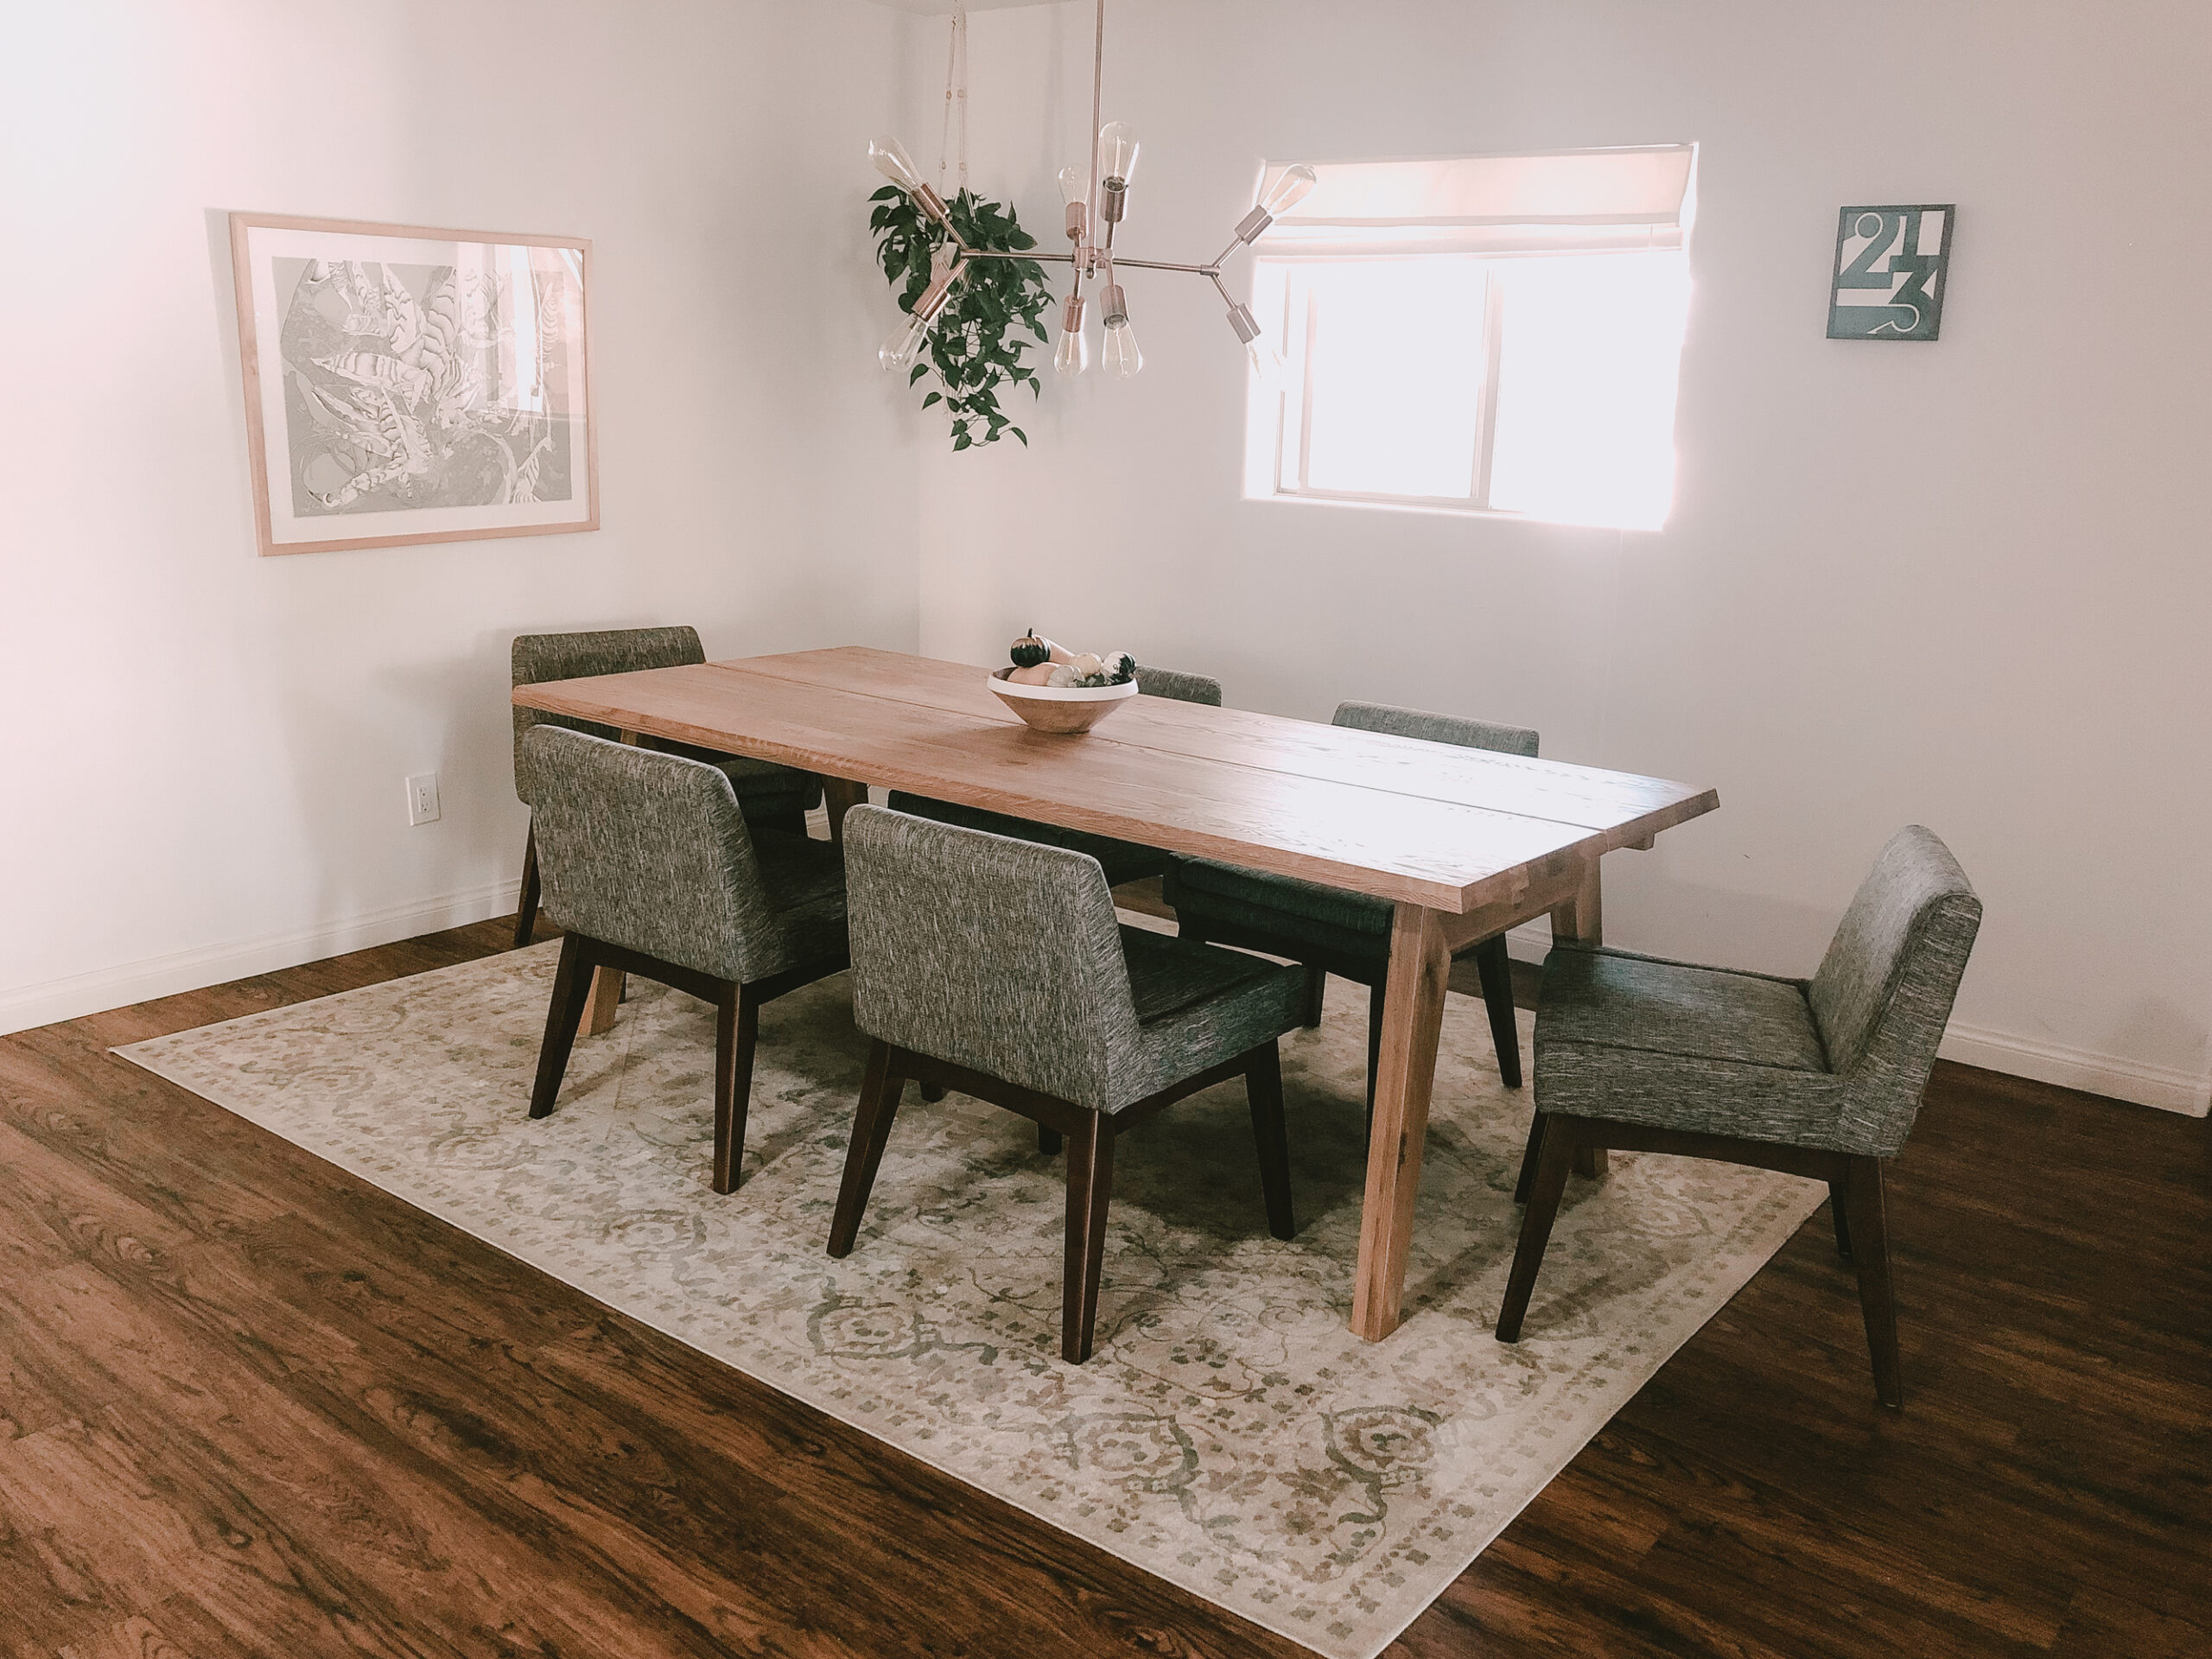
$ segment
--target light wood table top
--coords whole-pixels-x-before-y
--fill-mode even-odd
[[[1476,941],[1549,913],[1556,938],[1601,940],[1599,859],[1718,807],[1713,789],[1242,711],[1138,696],[1084,736],[1034,733],[988,690],[986,669],[863,647],[843,647],[515,688],[515,704],[823,773],[835,823],[870,784],[1325,884],[1391,901],[1395,907],[1352,1328],[1371,1341],[1397,1325],[1450,956]]]
[[[1515,891],[1530,863],[1564,850],[1593,854],[1646,842],[1661,830],[1718,806],[1715,791],[1632,774],[1471,750],[1249,712],[1144,697],[1132,699],[1085,737],[1033,733],[986,688],[986,669],[861,647],[843,647],[516,688],[517,704],[1153,845],[1459,914]]]

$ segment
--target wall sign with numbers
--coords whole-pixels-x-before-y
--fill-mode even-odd
[[[1847,207],[1840,211],[1827,338],[1934,341],[1939,329],[1955,205]]]

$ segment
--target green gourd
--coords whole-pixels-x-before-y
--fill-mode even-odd
[[[1013,643],[1010,658],[1015,667],[1027,668],[1047,662],[1050,655],[1049,646],[1032,631]]]

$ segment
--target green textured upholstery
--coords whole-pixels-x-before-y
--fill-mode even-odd
[[[1223,706],[1223,689],[1220,682],[1213,677],[1142,664],[1135,671],[1141,694],[1192,703],[1217,707]]]
[[[855,1020],[868,1035],[1109,1114],[1297,1027],[1303,986],[1297,971],[1245,955],[1120,925],[1098,861],[1079,852],[969,830],[880,808],[855,807],[843,821],[852,929]]]
[[[841,856],[832,844],[747,823],[724,772],[704,763],[542,725],[524,743],[537,777],[536,832],[544,912],[562,928],[719,979],[737,982],[765,981],[814,962],[842,958],[846,946]]]
[[[1548,958],[1535,1037],[1535,1090],[1540,1110],[1877,1157],[1895,1155],[1910,1132],[1982,914],[1980,899],[1945,845],[1927,829],[1910,825],[1891,840],[1846,913],[1816,977],[1805,982],[1602,950],[1560,947]]]
[[[1120,925],[1102,865],[1082,853],[863,805],[846,815],[854,1020],[873,1040],[827,1249],[834,1258],[853,1250],[907,1077],[971,1094],[1035,1122],[1040,1154],[1065,1153],[1067,1183],[1061,1319],[1061,1358],[1079,1365],[1092,1351],[1117,1136],[1182,1098],[1241,1075],[1246,1084],[1270,1233],[1283,1240],[1295,1236],[1277,1039],[1301,1021],[1305,988],[1300,971],[1246,955]]]
[[[1166,877],[1175,861],[1172,854],[1141,844],[1037,823],[1012,816],[943,802],[898,791],[891,795],[888,804],[894,810],[977,830],[1084,853],[1102,864],[1109,887],[1154,876]],[[1217,707],[1222,704],[1221,682],[1208,677],[1141,665],[1135,672],[1140,695]]]
[[[1582,1159],[1592,1173],[1611,1149],[1722,1161],[1827,1181],[1837,1249],[1855,1270],[1878,1400],[1901,1409],[1904,1392],[1883,1168],[1910,1136],[1982,917],[1981,903],[1958,863],[1936,836],[1916,824],[1892,836],[1849,906],[1813,980],[1792,980],[1570,944],[1554,949],[1546,963],[1535,1029],[1535,1113],[1516,1199],[1528,1205],[1496,1325],[1500,1341],[1517,1342],[1522,1335],[1571,1165]],[[1585,1317],[1556,1306],[1536,1313],[1539,1324]]]
[[[594,986],[602,973],[644,973],[715,1007],[713,1188],[733,1192],[741,1166],[760,1005],[846,967],[847,925],[842,855],[833,844],[745,818],[727,772],[716,766],[538,721],[518,746],[533,785],[530,894],[519,919],[526,935],[539,901],[564,931],[530,1103],[532,1120],[552,1112]]]

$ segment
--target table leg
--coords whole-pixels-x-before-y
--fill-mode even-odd
[[[1551,912],[1554,943],[1573,943],[1596,947],[1602,944],[1602,902],[1599,855],[1592,855],[1586,864],[1575,896]],[[1605,1148],[1584,1147],[1575,1149],[1573,1173],[1589,1179],[1602,1178],[1607,1172],[1610,1161]]]
[[[1450,961],[1440,915],[1425,907],[1401,902],[1395,910],[1351,1329],[1365,1341],[1380,1340],[1398,1326],[1414,1206],[1417,1197]]]
[[[867,785],[824,776],[823,779],[825,803],[832,842],[842,846],[842,827],[845,814],[854,806],[867,804],[868,798]]]
[[[626,975],[619,970],[601,965],[594,970],[583,1029],[586,1035],[597,1036],[610,1031],[615,1023],[618,1007],[625,995]]]

